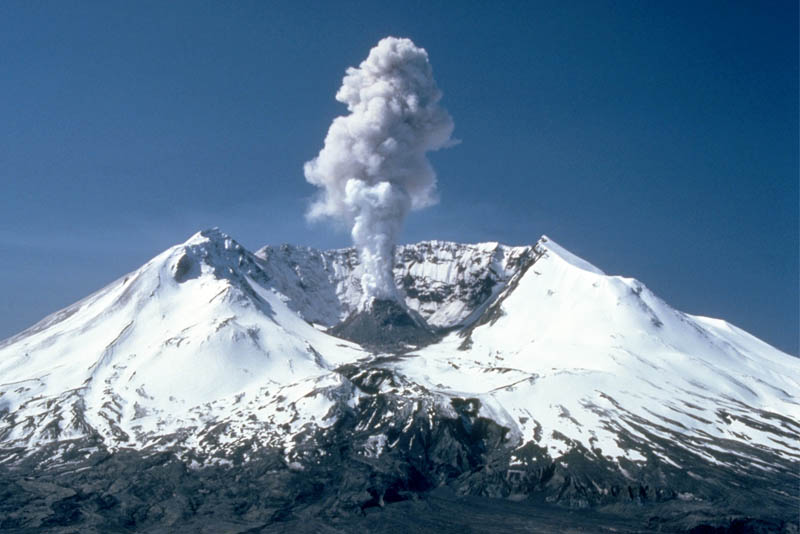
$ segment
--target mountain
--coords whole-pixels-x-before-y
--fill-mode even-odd
[[[509,247],[494,243],[467,245],[434,241],[398,247],[394,272],[404,302],[376,302],[361,311],[360,266],[354,249],[323,251],[285,245],[251,252],[217,229],[200,232],[121,279],[0,344],[0,530],[195,531],[382,531],[463,529],[478,517],[504,522],[493,530],[546,532],[582,524],[599,531],[795,531],[800,459],[800,362],[722,320],[689,315],[672,309],[637,280],[608,275],[543,236],[534,246]]]

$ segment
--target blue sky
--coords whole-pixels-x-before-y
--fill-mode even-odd
[[[439,176],[441,204],[408,218],[403,241],[430,239],[532,243],[543,233],[609,273],[637,277],[678,310],[724,318],[788,352],[798,353],[798,8],[796,2],[54,2],[0,2],[0,293],[0,339],[107,284],[200,229],[216,225],[250,248],[285,242],[324,247],[347,246],[348,235],[305,222],[303,214],[314,188],[304,181],[301,164],[318,153],[331,119],[346,110],[333,99],[346,67],[358,64],[382,36],[405,36],[427,49],[461,145],[431,155]]]

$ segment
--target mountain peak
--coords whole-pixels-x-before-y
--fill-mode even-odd
[[[572,266],[585,271],[600,275],[606,275],[603,271],[585,260],[573,254],[561,246],[546,235],[542,235],[537,243],[537,247],[547,250],[551,256],[557,257],[564,262]]]
[[[227,242],[235,243],[235,240],[227,234],[223,232],[217,227],[207,228],[194,234],[182,244],[185,246],[189,246],[207,243],[219,243],[224,245]]]
[[[238,279],[243,275],[258,277],[262,272],[257,266],[251,253],[234,239],[216,227],[196,233],[182,244],[171,248],[169,252],[172,274],[176,281],[180,282],[199,275],[203,270],[200,266],[204,264],[218,278]]]

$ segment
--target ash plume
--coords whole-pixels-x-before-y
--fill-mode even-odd
[[[347,105],[349,114],[335,118],[329,128],[324,145],[317,157],[305,164],[304,173],[308,182],[322,189],[306,215],[311,220],[329,218],[341,221],[349,226],[353,241],[359,251],[364,271],[361,281],[364,307],[373,299],[396,299],[397,292],[392,273],[395,245],[404,220],[409,211],[424,208],[437,202],[435,173],[425,153],[451,145],[454,125],[451,116],[439,104],[442,94],[436,84],[426,51],[405,38],[388,37],[381,40],[358,67],[349,67],[335,99]]]

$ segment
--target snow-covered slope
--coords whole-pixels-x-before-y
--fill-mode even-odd
[[[291,469],[306,469],[335,457],[334,469],[355,457],[358,471],[370,464],[386,488],[414,484],[431,487],[457,479],[460,491],[503,496],[549,490],[548,498],[579,503],[618,496],[620,484],[652,491],[688,499],[699,491],[691,482],[721,488],[780,480],[775,494],[787,495],[786,480],[796,480],[800,451],[800,362],[724,321],[688,315],[672,309],[637,280],[608,275],[544,237],[533,247],[508,247],[494,243],[470,245],[431,241],[398,248],[394,275],[407,306],[439,331],[433,344],[400,354],[376,354],[326,333],[349,316],[360,300],[358,255],[351,249],[322,252],[294,246],[265,247],[253,255],[220,231],[209,229],[164,252],[133,273],[0,344],[0,463],[13,464],[48,446],[47,462],[56,464],[75,457],[74,450],[170,450],[198,465],[245,459],[267,449],[277,451]]]
[[[183,244],[167,250],[136,271],[0,345],[0,412],[3,416],[0,437],[4,444],[29,446],[98,433],[109,447],[144,446],[177,433],[190,444],[202,439],[205,430],[221,421],[245,426],[253,413],[281,424],[296,414],[277,414],[275,397],[303,396],[321,383],[332,386],[342,383],[330,371],[342,363],[365,355],[356,345],[324,335],[287,308],[283,297],[268,288],[268,279],[253,256],[232,239],[216,230],[200,232]],[[299,419],[324,417],[327,404],[323,396],[312,401]]]
[[[771,451],[790,461],[800,461],[800,396],[800,362],[724,321],[688,315],[672,309],[637,280],[605,275],[598,269],[544,237],[535,248],[538,261],[519,273],[476,328],[454,333],[440,343],[417,352],[418,356],[396,365],[399,371],[418,383],[450,395],[484,398],[485,415],[518,432],[522,442],[535,442],[547,447],[552,456],[558,457],[579,446],[613,460],[626,459],[644,463],[652,453],[677,465],[671,454],[694,453],[712,462],[760,464],[758,451]],[[652,435],[677,443],[681,451],[659,445]],[[776,466],[760,463],[768,471]]]

